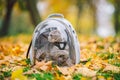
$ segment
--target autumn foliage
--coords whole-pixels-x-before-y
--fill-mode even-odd
[[[43,61],[39,62],[36,61],[36,65],[32,67],[31,67],[29,59],[26,59],[26,54],[30,40],[31,40],[31,36],[25,35],[20,35],[17,37],[9,37],[1,38],[0,41],[0,80],[119,80],[120,78],[120,37],[115,37],[101,38],[94,36],[83,36],[79,35],[80,45],[81,52],[80,55],[80,63],[76,65],[69,67],[60,67],[56,65],[52,64],[52,61],[47,62]]]

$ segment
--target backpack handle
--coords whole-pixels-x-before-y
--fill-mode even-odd
[[[56,17],[64,18],[65,17],[61,14],[57,13],[53,14],[51,14],[47,17],[49,18]]]

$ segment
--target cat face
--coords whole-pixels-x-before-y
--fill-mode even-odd
[[[50,32],[48,37],[48,41],[51,42],[62,42],[63,41],[60,31],[56,30],[54,30]]]

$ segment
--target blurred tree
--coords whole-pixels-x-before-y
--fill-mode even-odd
[[[77,8],[78,6],[78,11],[76,23],[76,28],[78,28],[79,24],[79,20],[81,13],[83,9],[83,7],[85,4],[86,0],[77,0],[76,2]],[[79,31],[77,32],[81,32],[79,30],[81,29],[77,29]]]
[[[96,8],[95,3],[96,5],[96,0],[88,0],[87,4],[89,5],[93,19],[93,30],[95,33],[96,27],[96,22],[97,24],[96,19]]]
[[[120,0],[113,0],[116,2],[114,3],[115,9],[114,15],[115,23],[115,27],[116,33],[119,33],[120,31]]]
[[[17,0],[20,8],[22,11],[26,11],[27,9],[26,1],[24,0]]]
[[[12,12],[13,8],[15,3],[18,2],[19,4],[19,8],[20,6],[21,10],[28,10],[30,14],[31,18],[32,21],[35,26],[41,21],[41,18],[37,9],[36,4],[36,0],[32,1],[34,0],[5,0],[6,4],[5,6],[6,8],[6,12],[3,20],[1,29],[0,30],[0,36],[4,36],[8,34],[9,26]]]
[[[2,23],[2,27],[0,31],[0,36],[4,36],[7,35],[9,29],[9,25],[11,17],[11,12],[12,14],[13,7],[16,1],[17,0],[6,0],[6,13]]]
[[[83,11],[86,7],[87,5],[87,9],[88,7],[90,9],[90,13],[94,20],[93,23],[94,21],[94,26],[93,24],[94,28],[93,26],[94,29],[93,29],[95,32],[96,22],[96,11],[95,2],[97,1],[93,0],[77,0],[76,4],[78,8],[78,9],[77,22],[76,20],[77,24],[76,22],[76,27],[80,27],[79,26],[78,22],[79,24],[79,18],[80,18]],[[81,32],[80,29],[76,29],[80,31],[77,32]]]
[[[3,12],[2,12],[4,9],[5,5],[5,1],[4,0],[0,0],[0,18],[4,17],[3,16]]]
[[[120,0],[107,0],[109,1],[114,5],[115,9],[114,15],[114,19],[115,29],[116,33],[120,33]]]
[[[32,21],[35,26],[41,21],[41,18],[37,9],[36,4],[37,1],[35,0],[26,0],[27,6],[28,11],[29,10],[31,18]]]

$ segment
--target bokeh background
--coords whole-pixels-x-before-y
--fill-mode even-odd
[[[37,24],[46,19],[49,14],[56,13],[60,13],[64,15],[66,19],[68,19],[72,24],[78,34],[88,35],[98,35],[102,37],[112,36],[119,35],[120,33],[120,0],[0,0],[0,36],[16,35],[21,34],[32,34]]]

